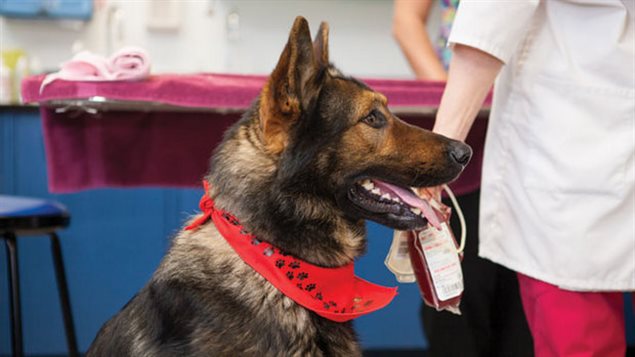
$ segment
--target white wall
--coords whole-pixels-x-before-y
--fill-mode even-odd
[[[270,0],[266,1],[248,0],[179,0],[181,25],[176,31],[160,31],[147,29],[149,7],[159,5],[166,0],[97,0],[94,18],[88,23],[23,20],[0,18],[0,50],[18,47],[25,49],[31,56],[38,59],[44,69],[51,70],[79,49],[87,49],[101,53],[106,53],[123,45],[136,45],[146,48],[152,57],[154,72],[230,72],[267,74],[271,71],[287,38],[288,31],[296,15],[303,15],[309,20],[312,30],[316,30],[321,20],[329,21],[331,30],[331,60],[347,74],[377,77],[411,77],[411,71],[391,35],[392,0]],[[227,18],[230,13],[238,15],[240,27],[228,32]]]

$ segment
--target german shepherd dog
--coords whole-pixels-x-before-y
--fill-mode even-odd
[[[370,180],[385,182],[405,188],[434,186],[454,180],[471,157],[471,149],[464,144],[404,123],[388,110],[386,98],[356,79],[345,76],[328,62],[328,24],[322,23],[314,42],[311,38],[307,21],[299,16],[293,24],[288,41],[273,72],[255,102],[239,121],[230,128],[211,159],[211,170],[206,177],[215,206],[234,215],[255,236],[303,260],[322,267],[338,267],[348,264],[365,252],[365,219],[401,230],[420,228],[427,224],[426,219],[402,202],[383,198],[363,187]],[[358,356],[362,353],[350,322],[341,323],[328,320],[301,306],[283,294],[243,261],[219,233],[214,224],[209,222],[194,230],[182,230],[174,239],[171,247],[147,285],[115,316],[102,327],[86,356]]]

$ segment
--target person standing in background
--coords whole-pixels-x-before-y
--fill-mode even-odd
[[[462,264],[463,268],[465,289],[461,305],[462,316],[441,312],[423,304],[421,309],[423,327],[429,344],[428,356],[488,357],[493,356],[533,356],[532,341],[520,300],[517,278],[513,271],[478,256],[479,185],[483,143],[487,124],[486,118],[479,118],[472,133],[470,145],[474,148],[474,157],[465,172],[452,186],[465,215],[468,235]],[[394,0],[393,33],[418,79],[441,81],[447,80],[446,70],[451,58],[451,49],[446,45],[459,0],[440,0],[441,18],[439,37],[433,41],[427,30],[427,24],[434,1],[428,0]],[[451,223],[453,231],[459,232],[458,222],[453,219]]]
[[[394,0],[393,33],[412,69],[417,79],[424,80],[443,81],[447,80],[447,70],[451,56],[451,51],[446,45],[459,0],[438,0],[441,8],[441,15],[439,33],[436,39],[432,39],[428,31],[427,26],[434,0]]]
[[[448,41],[454,47],[447,83],[434,126],[434,132],[463,141],[495,79],[494,97],[487,136],[483,168],[479,255],[518,272],[520,292],[534,342],[536,356],[584,356],[623,357],[626,349],[622,292],[635,290],[635,27],[634,0],[566,0],[478,1],[462,0]]]

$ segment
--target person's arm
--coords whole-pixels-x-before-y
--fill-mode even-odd
[[[511,59],[519,45],[527,35],[537,9],[540,5],[540,0],[501,1],[462,0],[457,11],[448,42],[454,46],[449,69],[449,76],[437,114],[434,131],[458,140],[464,141],[475,118],[486,96],[502,66]]]
[[[513,53],[526,34],[540,0],[513,1],[503,2],[492,1],[461,0],[448,42],[453,45],[453,53],[448,72],[448,79],[437,114],[433,131],[458,140],[464,141],[495,79],[503,65],[511,58]],[[424,197],[440,199],[441,187],[437,186],[420,190],[420,195]]]
[[[457,140],[464,141],[491,87],[503,64],[501,60],[481,50],[464,45],[456,44],[453,50],[453,54],[450,64],[448,80],[442,97],[433,130],[435,132]]]
[[[463,45],[455,44],[453,50],[453,54],[448,71],[449,75],[436,117],[433,132],[464,142],[471,127],[495,79],[504,63],[495,57],[476,48]],[[421,188],[417,191],[420,196],[429,200],[433,199],[440,202],[442,186]]]
[[[445,81],[447,77],[446,72],[434,48],[432,41],[430,40],[426,26],[428,15],[432,4],[432,0],[395,0],[394,5],[393,28],[393,34],[401,48],[415,74],[418,79],[423,79]]]

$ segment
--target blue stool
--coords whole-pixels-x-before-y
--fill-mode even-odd
[[[69,225],[70,217],[65,207],[55,202],[43,200],[0,195],[0,237],[6,242],[8,263],[12,333],[12,344],[13,356],[23,356],[23,351],[21,314],[17,244],[16,240],[18,236],[37,235],[49,235],[51,242],[51,247],[54,261],[57,284],[63,315],[67,344],[70,356],[79,356],[73,322],[67,285],[60,244],[56,231]]]

